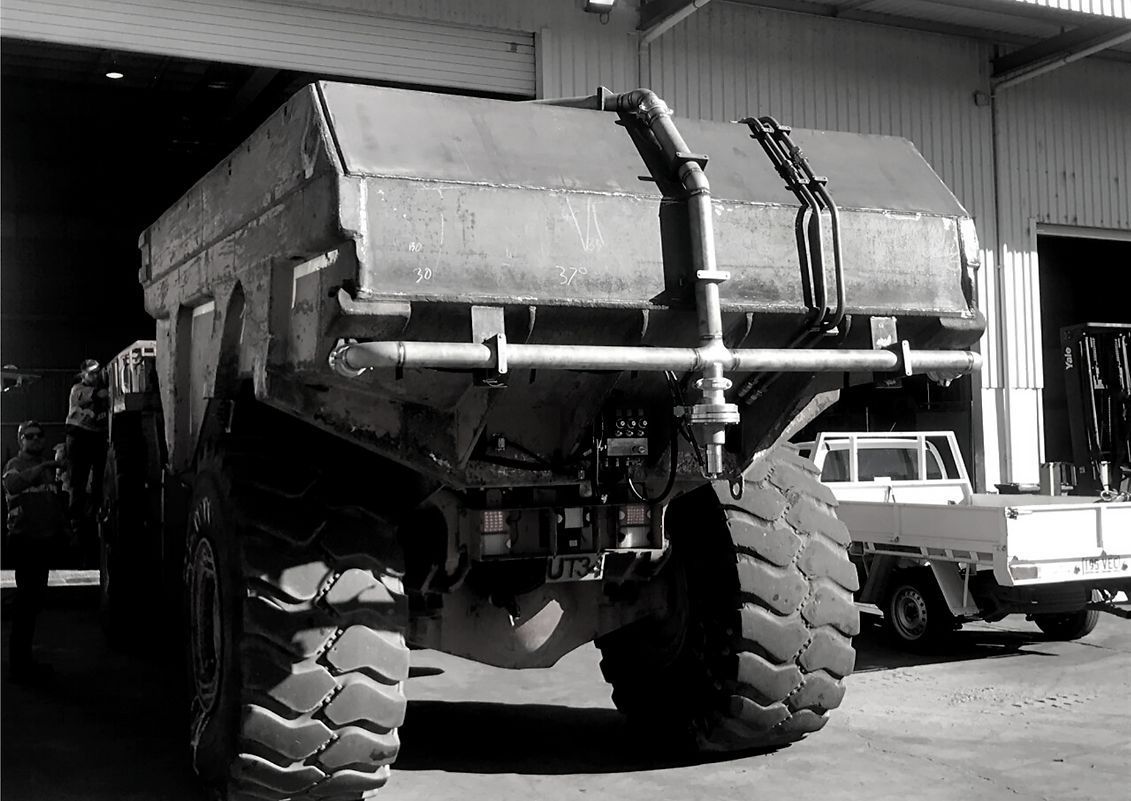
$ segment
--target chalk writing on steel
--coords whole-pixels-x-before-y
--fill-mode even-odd
[[[559,273],[559,285],[568,286],[573,284],[575,277],[587,275],[587,269],[583,267],[569,267],[558,265],[555,266]]]
[[[584,230],[567,195],[565,199],[568,212],[578,235],[582,249],[586,253],[594,252],[600,249],[606,244],[598,222],[596,207],[591,198],[586,198],[585,223]]]

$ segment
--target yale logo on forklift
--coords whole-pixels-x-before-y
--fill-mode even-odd
[[[556,582],[590,580],[596,580],[602,578],[603,568],[602,554],[590,553],[592,554],[577,554],[559,555],[550,557],[547,563],[547,571],[546,578],[547,582]]]

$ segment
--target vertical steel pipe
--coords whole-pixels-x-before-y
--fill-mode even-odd
[[[666,161],[673,169],[687,192],[691,254],[691,278],[695,283],[700,349],[709,355],[696,384],[701,394],[700,401],[690,409],[690,422],[698,429],[706,449],[706,471],[709,477],[718,477],[723,471],[723,456],[726,426],[739,422],[738,406],[727,402],[725,394],[732,384],[725,376],[722,358],[714,355],[724,353],[719,284],[730,276],[717,270],[716,265],[710,185],[703,168],[705,158],[692,153],[673,122],[670,109],[656,94],[645,88],[630,92],[606,98],[605,108],[639,118],[651,131]]]

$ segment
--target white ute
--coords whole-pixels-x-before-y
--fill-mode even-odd
[[[1028,615],[1051,639],[1077,639],[1093,631],[1101,609],[1127,617],[1128,613],[1112,603],[1118,593],[1131,591],[1131,502],[1103,503],[1087,497],[974,493],[953,432],[934,431],[907,433],[825,433],[800,448],[821,468],[821,478],[839,500],[838,515],[852,533],[852,555],[860,575],[859,602],[880,607],[888,631],[908,648],[933,647],[964,622],[974,620],[996,621],[1016,612]]]

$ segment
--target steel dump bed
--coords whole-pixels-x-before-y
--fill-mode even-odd
[[[338,84],[320,84],[304,90],[148,230],[143,241],[150,281],[204,257],[206,271],[220,258],[253,255],[304,258],[323,249],[321,238],[363,245],[355,281],[358,294],[413,300],[657,308],[684,302],[686,243],[681,241],[677,202],[664,197],[630,137],[617,129],[614,116],[601,112]],[[848,299],[853,312],[972,316],[962,285],[965,262],[958,227],[968,215],[910,142],[892,137],[796,130],[794,136],[816,168],[832,175],[829,187],[842,211]],[[707,169],[715,202],[717,265],[733,273],[721,292],[726,310],[803,312],[794,226],[797,203],[743,125],[678,119],[687,143],[710,158]],[[325,206],[294,209],[286,195],[319,179],[326,182]],[[263,242],[265,231],[286,229],[283,236]]]
[[[326,357],[341,339],[484,343],[492,333],[471,320],[473,306],[500,310],[494,325],[509,343],[693,349],[703,333],[697,325],[695,254],[712,247],[717,284],[723,344],[730,348],[785,348],[795,342],[814,303],[799,261],[800,206],[745,125],[676,119],[690,152],[674,154],[678,163],[706,164],[714,231],[709,245],[698,244],[688,221],[688,196],[647,135],[607,112],[323,82],[302,90],[143,233],[140,243],[147,310],[157,319],[164,405],[173,408],[174,371],[196,405],[167,421],[169,442],[194,440],[207,398],[234,375],[252,376],[258,398],[355,439],[399,461],[457,484],[474,483],[466,463],[483,432],[512,435],[536,453],[571,452],[612,388],[633,378],[619,373],[520,371],[503,392],[484,392],[469,370],[376,369],[352,383],[329,371]],[[972,301],[978,247],[968,215],[909,141],[890,137],[798,130],[792,134],[837,201],[846,319],[811,349],[874,348],[870,317],[891,318],[893,336],[914,348],[963,349],[977,341],[984,324]],[[811,397],[814,370],[744,402],[731,459],[741,466]],[[667,384],[653,374],[631,388],[636,403],[670,407]],[[737,388],[758,370],[734,360],[726,368]],[[533,409],[537,420],[512,428]]]

